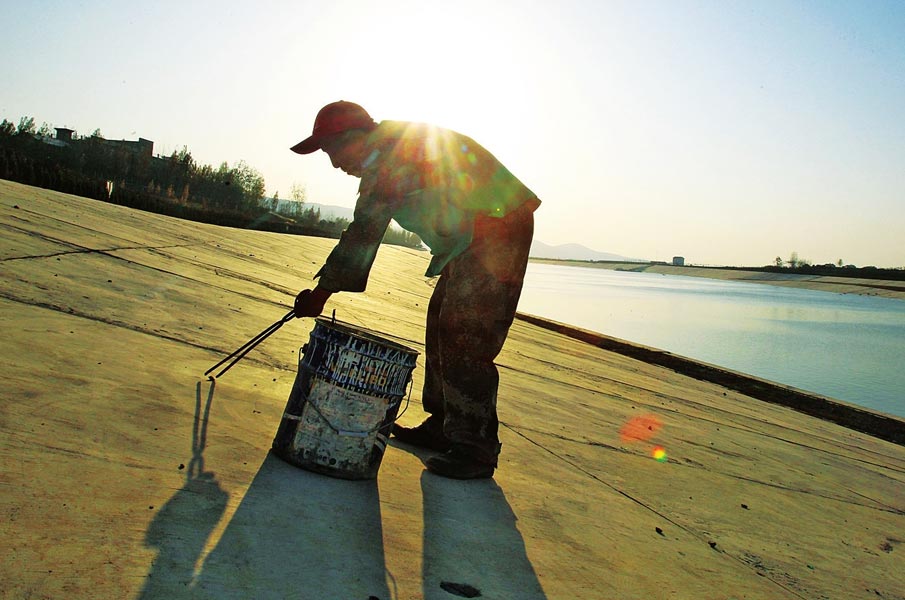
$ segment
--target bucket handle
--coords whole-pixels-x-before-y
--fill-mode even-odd
[[[401,416],[405,414],[409,406],[410,400],[414,382],[413,377],[409,373],[409,387],[408,394],[405,398],[405,406],[400,413],[397,414],[393,422],[397,422]]]
[[[342,436],[364,438],[384,427],[385,423],[370,429],[361,431],[340,429],[333,425],[320,409],[315,402],[308,398],[307,402],[330,428],[338,435]],[[413,387],[413,378],[409,377],[409,390],[408,395],[405,399],[406,403],[401,413],[397,414],[393,422],[394,423],[403,415],[408,408]],[[389,410],[400,405],[402,400],[400,398],[396,403],[386,407]],[[284,418],[300,419],[301,418],[293,415],[284,414]]]

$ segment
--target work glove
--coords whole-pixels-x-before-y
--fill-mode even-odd
[[[323,312],[325,303],[333,293],[320,287],[317,287],[312,290],[308,289],[300,291],[295,300],[293,311],[296,317],[314,317],[318,316]]]

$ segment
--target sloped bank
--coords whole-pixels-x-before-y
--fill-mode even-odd
[[[517,313],[516,318],[539,327],[547,329],[600,348],[652,364],[665,367],[687,376],[717,384],[763,401],[788,407],[805,414],[825,420],[905,447],[905,422],[890,416],[790,387],[645,346],[525,313]]]

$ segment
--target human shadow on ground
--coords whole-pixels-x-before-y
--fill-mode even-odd
[[[205,469],[203,453],[206,442],[207,426],[216,383],[212,382],[202,411],[202,383],[197,382],[195,398],[195,411],[192,438],[192,456],[186,469],[186,480],[183,486],[157,513],[148,528],[144,543],[149,547],[156,548],[158,552],[138,598],[142,600],[191,598],[196,564],[204,549],[208,539],[220,520],[226,508],[229,496],[221,487],[214,473]]]
[[[377,480],[353,481],[337,479],[299,469],[284,462],[271,452],[267,456],[216,546],[207,558],[195,583],[194,597],[275,599],[296,598],[326,599],[331,598],[367,599],[373,596],[383,600],[391,598],[387,584]]]
[[[425,600],[449,600],[456,597],[474,597],[499,598],[518,598],[522,600],[540,600],[546,597],[527,554],[524,541],[517,527],[517,520],[502,490],[492,479],[459,481],[443,478],[425,471],[421,478],[423,501],[423,596]]]

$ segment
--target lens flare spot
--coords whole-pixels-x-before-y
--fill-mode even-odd
[[[656,434],[663,425],[659,418],[653,415],[643,415],[629,419],[620,430],[620,436],[623,442],[636,441],[646,441]]]
[[[667,454],[664,448],[660,446],[656,446],[652,451],[652,456],[656,461],[661,462],[667,462],[668,458]]]

